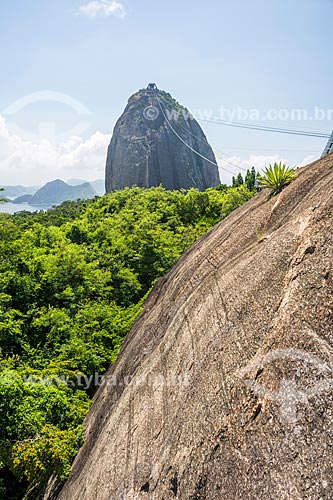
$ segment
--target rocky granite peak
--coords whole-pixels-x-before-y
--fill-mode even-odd
[[[296,179],[276,197],[269,197],[267,191],[263,191],[220,223],[193,246],[155,286],[144,306],[144,310],[129,333],[118,358],[107,374],[86,420],[85,442],[74,463],[72,473],[56,500],[307,500],[332,499],[333,477],[333,395],[332,391],[333,341],[333,154],[324,159],[298,171]],[[47,494],[45,500],[55,497]]]
[[[163,91],[143,89],[131,96],[124,112],[117,122],[108,151],[106,166],[106,191],[110,192],[135,185],[142,187],[149,187],[161,185],[168,189],[187,189],[194,187],[201,190],[218,185],[220,181],[215,157],[203,131],[198,123],[186,108],[177,103],[169,94]]]

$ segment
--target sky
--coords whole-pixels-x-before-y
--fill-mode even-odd
[[[158,87],[169,92],[198,118],[233,120],[241,123],[260,124],[291,129],[330,133],[333,127],[332,76],[333,0],[171,0],[167,1],[134,0],[2,0],[0,7],[0,51],[1,73],[0,112],[0,185],[40,185],[55,178],[92,180],[104,177],[106,154],[116,120],[122,113],[130,95],[151,82],[156,82]],[[250,130],[199,121],[218,158],[222,181],[230,183],[231,175],[254,165],[259,169],[275,161],[285,161],[291,166],[299,166],[320,157],[328,139]]]

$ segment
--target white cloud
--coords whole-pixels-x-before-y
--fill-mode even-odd
[[[31,142],[11,133],[6,126],[5,121],[0,114],[0,185],[22,184],[29,185],[42,184],[56,178],[61,178],[65,180],[75,177],[91,180],[104,177],[107,149],[112,135],[96,132],[87,140],[74,136],[60,144],[53,144],[44,139],[38,143]]]
[[[302,160],[302,162],[298,164],[299,167],[308,165],[309,164],[313,162],[318,159],[318,156],[312,155],[310,155],[308,156]]]
[[[116,0],[94,0],[90,2],[79,7],[78,13],[86,15],[90,17],[102,16],[106,17],[111,16],[115,16],[123,19],[126,15],[126,11],[124,5]]]

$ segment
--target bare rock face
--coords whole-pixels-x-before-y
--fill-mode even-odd
[[[147,187],[157,186],[161,184],[168,189],[187,189],[194,187],[200,190],[216,186],[220,183],[219,175],[214,154],[200,126],[187,110],[181,106],[165,92],[157,90],[142,90],[131,97],[123,114],[117,122],[108,151],[106,166],[106,193],[132,186]]]
[[[266,191],[261,193],[214,228],[185,254],[166,277],[159,281],[146,303],[144,311],[128,335],[117,362],[110,369],[87,418],[85,443],[76,459],[71,476],[58,496],[58,500],[269,500],[328,500],[332,498],[333,480],[333,293],[333,158],[331,154],[324,159],[300,170],[297,179],[277,197],[269,199]]]

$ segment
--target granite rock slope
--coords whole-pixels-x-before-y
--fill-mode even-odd
[[[72,474],[56,498],[60,500],[200,500],[327,500],[332,498],[333,480],[333,378],[332,374],[333,350],[333,159],[332,155],[299,170],[297,179],[278,196],[270,199],[265,190],[215,227],[189,250],[165,277],[158,282],[145,305],[144,311],[128,335],[117,362],[111,367],[88,415],[85,442],[73,466]]]
[[[108,152],[106,166],[106,191],[111,192],[136,185],[140,187],[153,187],[161,184],[168,189],[187,189],[194,187],[202,191],[209,187],[217,186],[220,182],[215,156],[198,122],[166,92],[160,91],[141,90],[130,98],[126,109],[116,124]],[[196,150],[199,155],[191,151]]]

